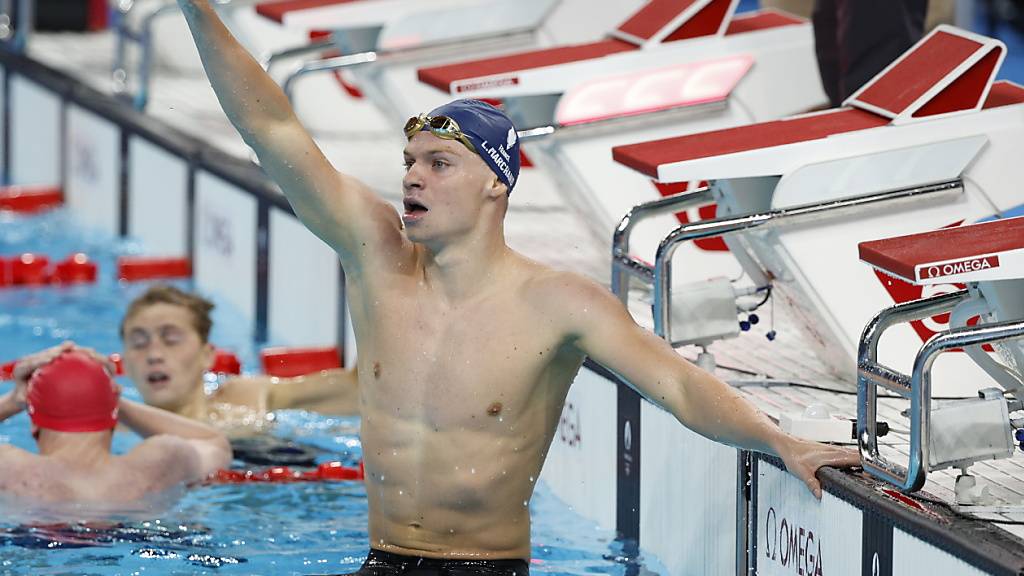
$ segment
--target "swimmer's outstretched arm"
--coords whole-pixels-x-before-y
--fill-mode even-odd
[[[354,266],[382,254],[369,254],[381,247],[387,249],[401,243],[401,220],[395,209],[356,179],[335,170],[297,118],[285,94],[249,53],[232,36],[207,0],[178,0],[187,21],[207,74],[223,110],[246,142],[257,154],[264,170],[281,187],[299,218],[315,234],[334,248],[341,257],[347,273],[356,273]]]
[[[339,368],[302,376],[285,378],[249,375],[232,377],[222,384],[214,397],[216,401],[231,403],[246,403],[240,398],[236,399],[236,395],[251,398],[251,390],[255,387],[261,390],[266,403],[261,407],[268,411],[287,409],[302,409],[330,415],[345,416],[359,414],[359,395],[356,369],[343,369]]]
[[[732,387],[680,357],[667,342],[637,325],[619,301],[604,288],[574,275],[565,274],[548,290],[550,313],[565,322],[564,328],[569,341],[594,360],[621,375],[646,397],[669,411],[685,426],[714,441],[781,457],[790,472],[805,483],[815,496],[820,498],[821,488],[815,474],[820,466],[852,466],[860,464],[859,455],[851,450],[802,440],[785,434],[771,420],[738,394]]]
[[[231,464],[232,451],[227,437],[220,431],[210,425],[157,408],[122,398],[119,403],[118,421],[131,429],[144,438],[161,435],[172,436],[185,440],[194,450],[198,458],[199,467],[197,480]]]

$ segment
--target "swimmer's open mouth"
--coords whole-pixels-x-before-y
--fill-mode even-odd
[[[161,372],[152,372],[147,375],[146,379],[149,384],[154,384],[159,385],[167,382],[170,378],[168,374]]]
[[[405,215],[414,217],[419,216],[428,211],[427,207],[415,200],[411,199],[404,199],[403,203],[405,210]]]

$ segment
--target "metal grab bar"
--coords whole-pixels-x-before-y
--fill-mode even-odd
[[[285,49],[265,55],[260,58],[260,63],[265,71],[269,72],[275,63],[280,60],[294,57],[304,55],[311,52],[320,52],[335,49],[336,45],[333,41],[329,40],[314,41],[303,45]]]
[[[378,58],[377,52],[369,51],[360,53],[306,62],[288,76],[284,83],[282,88],[288,99],[292,101],[295,82],[301,77],[312,73],[338,70],[358,65],[375,62]]]
[[[28,41],[34,28],[35,1],[31,0],[0,0],[0,39],[9,43],[13,52],[24,53],[27,47]],[[17,22],[12,17],[12,4],[17,1]]]
[[[141,23],[139,32],[132,30],[128,23],[128,15],[137,4],[129,3],[118,6],[116,27],[117,33],[117,40],[114,65],[112,71],[112,89],[115,94],[127,94],[129,76],[126,63],[127,45],[129,41],[134,42],[140,46],[141,53],[137,71],[139,79],[138,91],[131,98],[133,109],[144,111],[148,103],[152,73],[153,55],[153,23],[159,17],[178,11],[177,2],[171,2],[161,6],[145,16]]]
[[[630,237],[634,227],[643,220],[656,215],[679,212],[693,206],[713,200],[710,187],[704,187],[691,191],[683,192],[634,206],[620,221],[613,234],[612,247],[612,267],[611,289],[624,304],[628,304],[629,282],[632,276],[649,283],[654,282],[654,271],[651,265],[629,254]]]
[[[654,331],[659,336],[668,339],[671,333],[672,259],[675,251],[682,242],[724,235],[752,229],[782,220],[789,222],[822,218],[844,211],[868,207],[875,204],[909,200],[922,196],[963,190],[962,180],[957,179],[929,185],[888,191],[850,198],[774,210],[767,212],[708,220],[681,226],[664,238],[658,248],[653,271],[654,279]]]
[[[894,325],[947,312],[970,296],[967,290],[955,292],[905,303],[883,310],[868,323],[861,337],[858,354],[858,404],[857,439],[864,470],[877,477],[897,486],[904,492],[913,492],[923,487],[929,467],[928,441],[931,412],[931,369],[938,356],[952,349],[1024,338],[1024,320],[993,323],[978,327],[953,329],[930,338],[919,350],[915,358],[912,374],[908,376],[877,363],[877,346],[885,330]],[[911,436],[907,467],[893,462],[881,455],[878,446],[876,425],[877,417],[877,389],[879,385],[910,399]]]

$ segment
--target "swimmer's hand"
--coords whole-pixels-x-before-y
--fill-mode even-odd
[[[83,353],[103,365],[109,375],[114,376],[116,368],[110,358],[102,355],[91,348],[79,346],[71,341],[66,341],[61,344],[24,357],[17,362],[13,368],[12,377],[15,382],[15,388],[12,393],[12,400],[19,409],[24,409],[27,404],[28,387],[32,374],[37,370],[48,364],[65,352],[75,350]]]
[[[860,465],[860,457],[858,452],[847,448],[823,444],[789,436],[778,449],[779,455],[783,460],[788,471],[806,484],[808,488],[817,499],[821,499],[821,485],[816,475],[817,470],[823,466],[828,466],[842,468]]]
[[[16,386],[12,394],[12,399],[20,409],[26,408],[28,384],[33,373],[40,368],[50,363],[61,354],[74,348],[75,344],[70,341],[66,341],[61,344],[29,355],[18,360],[13,369],[12,376]]]

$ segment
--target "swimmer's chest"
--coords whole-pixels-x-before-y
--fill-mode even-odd
[[[568,358],[561,341],[563,337],[553,329],[550,320],[539,316],[528,306],[518,305],[514,298],[485,298],[457,307],[432,305],[430,297],[401,299],[375,311],[370,346],[360,345],[361,380],[365,378],[373,389],[370,397],[384,399],[397,406],[408,404],[408,409],[447,414],[454,406],[473,414],[520,409],[561,364],[572,365],[575,358]]]

